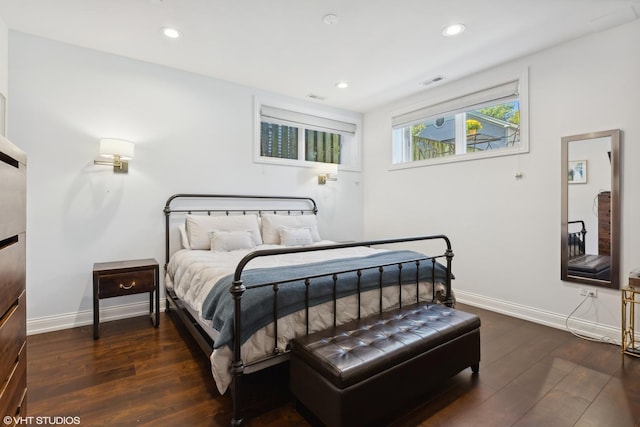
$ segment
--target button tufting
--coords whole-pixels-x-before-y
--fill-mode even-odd
[[[314,340],[313,334],[295,341],[292,357],[308,365],[319,375],[342,390],[386,369],[392,370],[415,357],[441,345],[445,341],[479,326],[467,320],[472,315],[460,314],[455,310],[433,305],[424,304],[418,309],[411,307],[403,307],[394,312],[389,312],[367,318],[360,319],[334,329],[334,336],[327,336],[327,332],[319,333]]]

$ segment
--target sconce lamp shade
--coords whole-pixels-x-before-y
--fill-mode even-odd
[[[105,138],[100,140],[100,155],[106,157],[113,158],[118,157],[123,160],[131,160],[134,156],[134,143],[132,142],[120,139]]]
[[[134,143],[126,140],[109,138],[100,139],[100,146],[99,150],[100,156],[109,158],[114,160],[109,161],[99,160],[94,160],[94,165],[100,165],[113,166],[114,173],[128,173],[128,161],[134,157]]]

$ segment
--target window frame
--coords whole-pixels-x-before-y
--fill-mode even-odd
[[[305,130],[323,131],[343,135],[340,150],[341,163],[337,164],[338,170],[361,171],[361,139],[362,119],[305,106],[269,99],[263,99],[256,97],[254,104],[254,162],[258,163],[315,168],[321,168],[325,165],[336,165],[335,163],[319,162],[306,160],[306,151]],[[298,159],[290,159],[265,156],[261,156],[261,137],[262,105],[268,108],[285,110],[303,115],[313,116],[321,120],[341,122],[353,125],[356,129],[353,134],[339,131],[319,126],[305,125],[291,121],[275,119],[268,120],[271,123],[290,126],[298,128]]]
[[[458,96],[448,97],[439,102],[425,103],[392,112],[389,121],[391,141],[390,148],[390,165],[389,170],[395,170],[460,162],[474,160],[529,153],[528,121],[529,117],[528,100],[528,69],[519,75],[501,79],[487,84],[477,91],[462,93]],[[493,88],[507,84],[510,82],[517,82],[517,89],[520,115],[520,144],[516,147],[508,147],[477,152],[456,153],[452,155],[427,159],[415,160],[410,160],[398,163],[393,163],[395,157],[393,134],[395,130],[405,128],[394,127],[393,122],[395,118],[405,115],[409,115],[413,112],[436,108],[429,116],[418,119],[423,121],[427,121],[441,115],[451,115],[452,112],[445,109],[438,111],[436,107],[440,105],[445,106],[459,99],[489,91]],[[462,108],[467,113],[476,109],[477,105],[472,103],[463,107],[458,106],[457,115]],[[488,100],[480,103],[482,105],[490,105],[493,101]],[[406,152],[406,146],[400,149]],[[401,157],[406,158],[404,152]],[[501,102],[497,98],[496,103]],[[456,133],[460,131],[456,128]]]

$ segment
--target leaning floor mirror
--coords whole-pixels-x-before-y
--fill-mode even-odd
[[[620,284],[620,129],[614,129],[605,131],[562,137],[562,202],[561,247],[561,280],[618,289]]]
[[[619,289],[620,251],[620,147],[621,131],[617,129],[562,137],[562,157],[561,274],[561,280]]]

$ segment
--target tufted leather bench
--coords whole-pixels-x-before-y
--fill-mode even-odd
[[[291,391],[296,398],[327,426],[347,426],[368,425],[396,412],[448,378],[469,367],[477,374],[480,360],[480,319],[475,315],[437,304],[425,302],[381,313],[292,340],[291,345]]]

